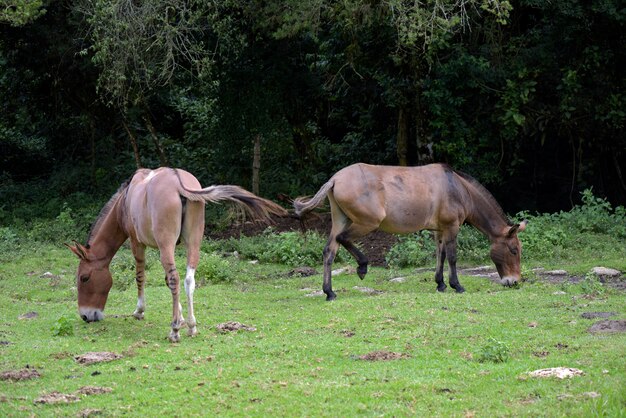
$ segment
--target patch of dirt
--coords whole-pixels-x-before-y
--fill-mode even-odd
[[[228,332],[232,332],[241,330],[248,331],[256,331],[256,328],[245,325],[238,322],[232,321],[227,321],[229,322],[222,323],[217,325],[216,327],[219,331],[224,333]]]
[[[534,377],[542,378],[551,377],[555,377],[561,379],[570,378],[576,376],[580,376],[584,374],[582,370],[566,367],[557,367],[551,368],[537,370],[529,373],[529,376]]]
[[[78,389],[76,393],[78,394],[90,396],[88,395],[94,395],[108,393],[112,392],[113,389],[108,387],[86,386],[84,386],[79,389]]]
[[[285,217],[272,217],[273,224],[271,225],[246,221],[247,222],[234,222],[227,228],[223,230],[216,230],[216,226],[208,224],[205,230],[205,236],[212,239],[221,239],[238,238],[241,236],[255,236],[260,234],[270,226],[277,232],[302,231],[300,220],[291,216]],[[354,242],[361,244],[360,247],[368,258],[371,266],[386,266],[385,256],[388,251],[398,240],[397,236],[380,231],[376,231],[369,234],[362,239]],[[330,213],[315,213],[306,220],[305,225],[306,230],[314,230],[324,237],[328,236],[331,226],[331,218]]]
[[[65,394],[55,391],[48,394],[40,396],[39,398],[35,399],[34,403],[48,404],[67,403],[71,403],[80,401],[80,398],[78,396],[71,394]]]
[[[298,267],[291,270],[287,273],[287,276],[290,277],[296,276],[297,277],[307,277],[318,274],[318,272],[313,268],[304,266],[302,267]]]
[[[593,334],[602,333],[619,333],[626,332],[626,320],[606,320],[595,323],[587,331]]]
[[[616,312],[586,312],[581,314],[581,317],[585,319],[608,318],[614,316],[618,315],[617,314]]]
[[[26,368],[21,370],[11,370],[0,373],[0,380],[19,381],[33,379],[41,377],[39,372],[35,369]]]
[[[407,354],[403,353],[385,351],[381,350],[379,351],[375,351],[359,356],[358,355],[358,359],[368,361],[386,361],[402,359],[410,358],[411,356]]]
[[[22,320],[27,319],[34,319],[38,317],[39,316],[37,312],[31,311],[18,316],[18,319]]]
[[[79,412],[78,417],[82,418],[86,418],[94,416],[101,415],[103,411],[99,409],[87,408],[89,409],[84,409]]]
[[[80,355],[74,357],[75,361],[80,364],[87,365],[95,363],[113,361],[122,358],[122,356],[116,353],[110,352],[90,352]]]

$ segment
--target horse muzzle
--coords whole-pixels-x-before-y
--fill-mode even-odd
[[[516,285],[519,281],[519,277],[511,276],[505,276],[501,278],[501,283],[503,286],[510,287]]]
[[[95,308],[86,308],[80,307],[79,310],[80,317],[86,322],[93,322],[102,320],[104,317],[102,310]]]

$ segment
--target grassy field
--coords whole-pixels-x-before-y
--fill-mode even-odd
[[[77,316],[74,272],[77,262],[66,248],[42,244],[33,255],[22,249],[20,255],[0,263],[0,372],[35,368],[41,377],[28,380],[0,380],[0,416],[82,416],[99,413],[103,416],[435,416],[489,417],[494,416],[626,416],[626,333],[592,334],[586,330],[599,319],[585,319],[580,315],[587,312],[615,312],[613,319],[626,319],[625,293],[606,288],[591,277],[578,284],[555,284],[533,279],[516,288],[504,288],[483,278],[460,276],[467,293],[436,293],[432,273],[416,273],[414,269],[374,269],[363,282],[353,273],[333,278],[338,299],[330,304],[312,293],[321,288],[321,274],[308,277],[288,277],[289,266],[209,257],[208,264],[229,269],[227,280],[217,284],[198,277],[199,286],[195,296],[199,335],[192,339],[183,334],[180,344],[170,344],[166,339],[171,319],[171,298],[153,251],[148,261],[147,311],[143,322],[130,317],[136,302],[131,257],[126,248],[117,256],[113,271],[116,283],[109,297],[104,322],[85,324]],[[581,369],[585,374],[568,379],[529,377],[529,371],[558,366]],[[123,356],[117,360],[89,365],[79,364],[74,358],[84,353],[107,351]],[[37,403],[38,398],[56,392],[77,397],[70,403]],[[216,325],[233,320],[257,329],[253,331],[220,332]],[[107,393],[86,395],[77,393],[86,386],[111,389]],[[624,261],[616,255],[608,267],[625,268]],[[380,292],[370,294],[356,288],[362,285]],[[591,264],[590,260],[579,260],[574,269]],[[398,275],[406,279],[402,284],[388,281]],[[36,318],[20,319],[27,312],[37,312]],[[399,358],[382,361],[387,356]]]

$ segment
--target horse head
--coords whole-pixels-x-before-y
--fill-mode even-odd
[[[526,228],[527,222],[525,220],[519,224],[508,227],[501,236],[497,237],[491,244],[490,256],[496,267],[501,280],[501,284],[507,286],[515,285],[521,279],[521,244],[517,234]]]
[[[112,279],[107,260],[99,259],[92,254],[89,248],[75,242],[75,246],[66,245],[80,260],[76,277],[77,285],[79,314],[84,321],[89,322],[102,320],[105,317],[103,313],[109,292],[112,286]]]

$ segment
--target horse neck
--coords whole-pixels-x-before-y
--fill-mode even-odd
[[[504,215],[491,196],[485,197],[482,192],[470,184],[468,190],[470,193],[472,203],[471,206],[472,208],[467,219],[468,222],[488,237],[491,242],[502,236],[506,228],[509,224],[507,219]]]
[[[107,265],[128,237],[128,235],[122,227],[122,223],[120,219],[122,200],[124,199],[119,199],[111,209],[102,222],[94,235],[89,242],[90,251],[96,259],[105,261]]]

